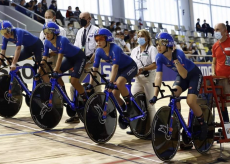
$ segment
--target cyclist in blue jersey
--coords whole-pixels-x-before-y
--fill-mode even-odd
[[[88,99],[87,98],[85,91],[83,87],[79,81],[79,79],[84,69],[86,61],[86,57],[83,51],[81,50],[77,47],[73,45],[69,41],[66,37],[60,36],[59,37],[60,31],[59,27],[56,23],[52,22],[49,22],[44,24],[43,29],[46,39],[44,43],[44,48],[43,59],[47,60],[49,52],[49,49],[58,54],[58,57],[56,65],[52,74],[52,77],[57,77],[59,73],[63,73],[67,71],[71,68],[74,70],[71,75],[71,83],[73,86],[78,92],[82,98],[84,102]],[[64,83],[60,77],[57,82],[62,86],[64,86]],[[44,80],[45,82],[49,82],[49,78],[44,76]],[[64,60],[62,62],[63,56],[65,56]],[[40,72],[42,70],[39,70],[39,74]],[[41,62],[44,63],[43,61]]]
[[[94,62],[93,69],[95,71],[97,71],[99,67],[100,61],[102,59],[111,64],[112,68],[110,78],[110,82],[107,87],[110,93],[112,91],[118,102],[124,110],[126,110],[125,114],[129,117],[131,110],[131,103],[129,93],[125,85],[127,82],[131,81],[138,71],[136,63],[134,62],[132,58],[125,54],[124,53],[120,47],[114,43],[111,43],[113,40],[112,34],[108,29],[102,28],[96,31],[94,35],[95,41],[96,41],[99,48],[96,49]],[[90,82],[90,83],[87,87],[88,91],[89,90],[93,88],[93,81],[91,77]],[[119,90],[113,90],[114,88],[114,84],[115,82]],[[120,93],[122,95],[125,101],[125,104],[123,101],[120,97]],[[94,71],[93,74],[95,75]],[[127,104],[127,109],[126,107]]]
[[[160,33],[157,38],[157,47],[158,53],[156,57],[157,71],[155,79],[155,85],[157,86],[161,86],[163,71],[162,69],[163,65],[164,65],[178,73],[175,81],[172,88],[176,88],[175,96],[180,97],[181,93],[188,89],[187,102],[187,103],[194,113],[201,126],[201,131],[200,140],[204,140],[206,138],[207,134],[207,124],[204,119],[204,117],[202,111],[200,107],[197,103],[197,96],[199,92],[201,84],[202,84],[202,74],[200,70],[194,63],[187,59],[186,59],[185,55],[182,51],[177,49],[173,50],[174,42],[172,36],[167,33]],[[153,104],[156,103],[157,98],[159,91],[157,88],[154,91],[154,97],[149,102]],[[180,102],[177,102],[177,107],[180,111],[181,109]]]
[[[44,47],[43,44],[40,39],[27,31],[24,30],[20,28],[13,28],[13,25],[8,21],[4,21],[0,23],[0,30],[2,37],[2,43],[1,52],[4,56],[5,55],[8,42],[9,41],[15,44],[16,44],[16,48],[13,60],[11,66],[11,70],[15,70],[16,68],[16,62],[24,60],[34,55],[37,61],[40,62],[41,60]],[[0,64],[1,66],[1,62],[0,60]],[[3,58],[1,55],[0,57]],[[24,48],[21,47],[24,46]]]

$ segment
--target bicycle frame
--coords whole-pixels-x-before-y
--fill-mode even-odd
[[[106,119],[106,113],[109,98],[110,96],[115,105],[120,115],[123,115],[123,110],[117,101],[112,92],[108,92],[105,88],[104,92],[106,96],[105,101],[105,103],[103,111],[102,119]],[[129,117],[129,121],[132,121],[146,116],[146,115],[143,111],[138,105],[135,101],[133,95],[131,93],[131,86],[130,84],[126,84],[126,88],[128,89],[131,101],[132,101],[142,114],[141,115],[130,118]],[[118,89],[116,85],[115,84],[115,89]]]
[[[68,103],[66,104],[70,105],[72,110],[74,109],[75,111],[75,109],[80,107],[76,106],[74,102],[75,102],[75,100],[74,98],[72,102],[62,89],[60,85],[59,83],[58,85],[57,79],[63,76],[71,76],[71,74],[61,74],[57,76],[59,77],[57,78],[52,78],[50,79],[51,85],[51,91],[49,99],[49,102],[47,106],[50,107],[54,106],[52,104],[52,99],[55,86],[57,87],[63,97],[63,99]],[[75,95],[76,93],[78,91],[75,91]]]
[[[193,109],[190,109],[189,116],[188,127],[186,124],[184,120],[182,115],[181,114],[178,110],[176,106],[176,104],[177,100],[184,99],[188,98],[186,97],[182,97],[178,98],[171,98],[169,106],[171,109],[171,115],[169,123],[169,126],[168,135],[172,135],[172,131],[173,131],[172,127],[173,119],[173,114],[175,110],[177,117],[178,115],[179,122],[180,122],[182,126],[189,138],[192,138],[191,127],[192,129],[192,121],[194,118],[194,114],[192,110]]]
[[[31,90],[30,92],[29,90],[22,81],[20,77],[16,74],[19,70],[24,68],[28,68],[32,70],[34,76],[37,72],[37,70],[35,70],[33,66],[17,66],[15,70],[14,71],[10,71],[9,76],[10,74],[11,78],[9,88],[8,97],[12,97],[11,91],[13,83],[13,79],[16,78],[16,79],[19,83],[22,88],[26,93],[30,98],[32,94]],[[33,85],[32,89],[33,91],[36,86],[36,83],[34,79],[33,80]]]

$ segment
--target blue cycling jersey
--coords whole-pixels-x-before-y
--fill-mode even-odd
[[[12,29],[12,33],[13,31],[14,38],[11,38],[7,39],[4,37],[2,37],[2,50],[6,50],[7,45],[8,41],[12,42],[13,43],[17,45],[15,46],[19,46],[24,45],[22,46],[26,47],[30,46],[36,43],[39,38],[35,36],[27,31],[19,28],[14,28],[16,29]]]
[[[156,57],[157,72],[162,72],[163,66],[163,64],[167,66],[169,68],[173,70],[178,73],[177,69],[173,60],[172,58],[171,61],[162,54],[158,53]],[[183,67],[189,72],[195,67],[195,64],[186,58],[184,52],[180,50],[176,49],[175,52],[176,50],[177,57]]]
[[[54,47],[52,43],[50,41],[46,40],[45,39],[44,46],[44,51],[43,56],[48,56],[49,52],[49,48],[50,49],[54,52],[64,54],[65,57],[72,57],[76,55],[79,51],[80,49],[72,44],[66,37],[61,36],[57,36],[56,41],[56,47]]]
[[[102,59],[106,61],[106,62],[111,64],[111,65],[115,64],[119,65],[119,70],[120,68],[124,68],[133,62],[133,59],[124,53],[120,47],[114,43],[110,43],[110,46],[109,55],[108,57],[102,48],[97,48],[96,52],[95,53],[95,59],[93,67],[98,68],[100,63],[101,58]]]

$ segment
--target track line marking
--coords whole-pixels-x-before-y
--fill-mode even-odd
[[[97,147],[103,149],[115,152],[122,154],[123,154],[135,157],[149,161],[157,162],[158,163],[162,163],[162,161],[159,161],[143,157],[135,155],[120,151],[108,148],[94,144],[93,144],[86,142],[71,138],[62,136],[57,134],[52,133],[44,131],[44,133],[48,133],[47,134],[62,138],[69,140],[76,141],[74,142],[79,142],[84,144]],[[18,126],[24,127],[32,130],[38,131],[41,129],[37,129],[27,126],[23,125],[9,121],[4,120],[0,120],[0,121],[4,122]]]

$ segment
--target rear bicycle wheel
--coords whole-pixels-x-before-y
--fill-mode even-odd
[[[213,144],[214,140],[215,127],[214,124],[214,119],[211,111],[207,105],[200,105],[201,108],[204,116],[204,118],[207,122],[208,126],[208,134],[206,139],[202,141],[200,140],[199,139],[199,135],[201,130],[200,125],[200,124],[196,118],[197,117],[194,117],[193,124],[192,133],[193,143],[196,150],[200,153],[205,153],[209,151]]]
[[[115,132],[117,124],[117,114],[115,106],[111,98],[110,97],[107,103],[107,109],[105,113],[103,111],[106,96],[105,93],[99,92],[98,93],[94,93],[88,100],[85,106],[84,112],[85,122],[85,128],[88,135],[91,140],[97,143],[105,143],[109,141],[111,139]],[[102,119],[102,118],[103,113],[104,114],[106,115],[106,119]]]
[[[12,87],[11,91],[12,97],[9,98],[8,95],[10,82],[11,76],[9,75],[0,75],[0,116],[7,118],[10,118],[16,115],[19,111],[21,107],[23,98],[22,94],[22,90],[17,80],[14,78]]]
[[[30,110],[32,118],[37,126],[38,126],[43,129],[48,130],[54,128],[60,121],[62,117],[63,111],[63,99],[56,87],[55,88],[53,93],[52,104],[53,105],[52,107],[48,107],[50,94],[51,92],[51,84],[40,83],[36,88],[35,88],[31,96],[30,106]]]
[[[166,106],[164,106],[159,109],[154,117],[152,125],[152,145],[156,155],[157,155],[157,157],[163,161],[167,161],[172,159],[175,155],[178,149],[180,142],[180,126],[178,118],[175,112],[174,111],[173,118],[172,131],[172,135],[170,136],[167,135],[169,130],[169,121],[171,117],[171,111],[170,107]]]
[[[138,105],[143,111],[144,112],[146,112],[146,116],[142,118],[137,119],[130,122],[130,126],[131,130],[137,138],[144,139],[150,135],[151,131],[150,122],[152,121],[148,116],[147,106],[145,93],[141,92],[139,92],[134,95],[135,100]],[[133,115],[137,116],[142,114],[140,110],[137,107],[133,108],[134,112],[133,110],[134,114]]]

